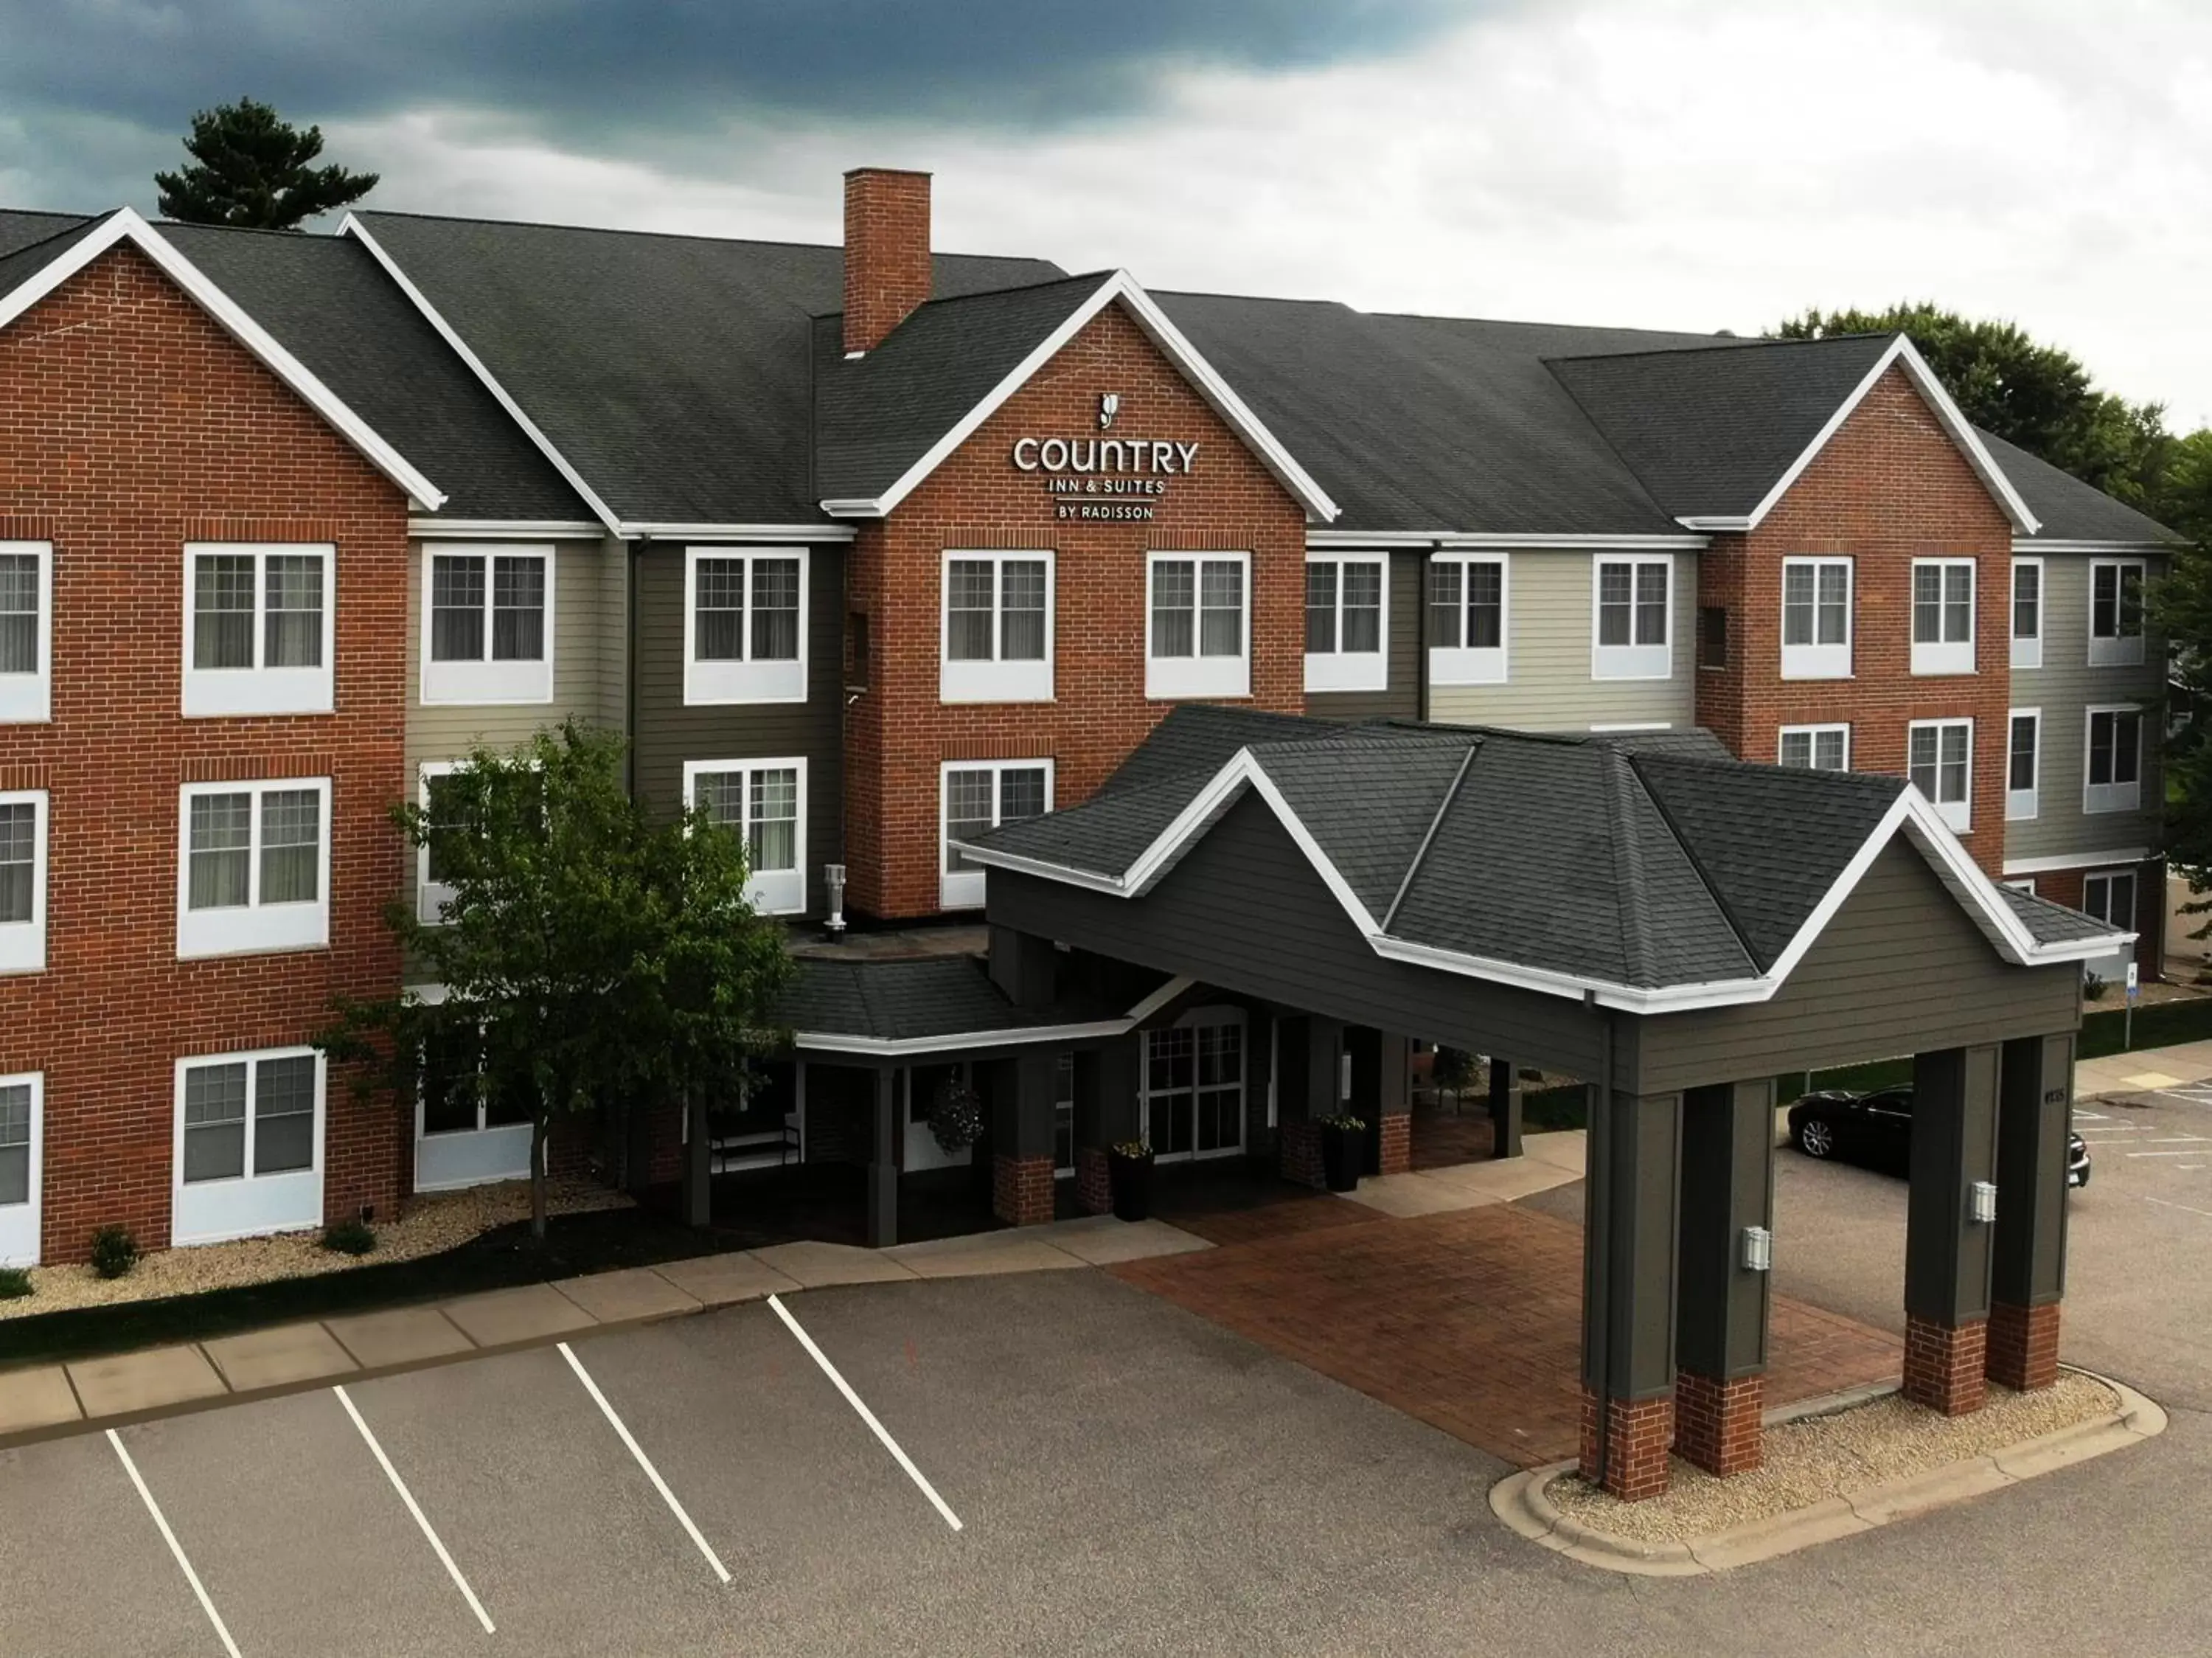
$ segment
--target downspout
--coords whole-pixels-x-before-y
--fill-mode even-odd
[[[1431,690],[1428,656],[1427,626],[1430,565],[1433,547],[1423,547],[1417,553],[1417,588],[1414,600],[1416,656],[1415,681],[1417,694],[1415,716],[1419,722],[1427,724],[1431,716]]]
[[[1613,1318],[1613,1234],[1611,1196],[1615,1171],[1609,1116],[1613,1068],[1613,1017],[1612,1010],[1597,1005],[1595,991],[1586,991],[1585,1003],[1599,1016],[1599,1083],[1592,1094],[1589,1121],[1586,1127],[1587,1181],[1586,1216],[1590,1282],[1585,1289],[1601,1315],[1588,1320],[1588,1337],[1594,1349],[1589,1356],[1595,1411],[1596,1484],[1602,1490],[1608,1472],[1610,1444],[1610,1338]]]

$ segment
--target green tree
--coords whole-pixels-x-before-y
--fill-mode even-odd
[[[696,811],[677,821],[652,822],[623,786],[620,740],[572,721],[507,753],[479,748],[439,783],[430,806],[403,802],[391,814],[411,846],[433,849],[449,899],[437,924],[424,924],[411,902],[394,902],[386,917],[422,981],[444,986],[444,1000],[428,1003],[410,995],[337,1003],[336,1021],[316,1041],[336,1059],[356,1064],[359,1087],[412,1104],[428,1055],[469,1054],[474,1060],[457,1085],[527,1106],[532,1119],[532,1235],[545,1236],[545,1148],[553,1121],[615,1101],[704,1098],[743,1088],[745,1059],[780,1050],[788,1039],[772,1021],[790,966],[779,925],[756,915],[747,897],[744,843]]]
[[[1971,320],[1926,302],[1910,302],[1873,312],[1854,309],[1825,313],[1814,308],[1780,325],[1776,334],[1788,338],[1819,338],[1853,333],[1905,333],[1971,422],[2123,500],[2148,510],[2155,509],[2171,445],[2161,405],[2136,404],[2096,388],[2082,363],[2063,350],[2039,344],[2011,322]]]
[[[2190,882],[2193,897],[2188,911],[2201,916],[2211,911],[2212,854],[2212,430],[2201,430],[2173,443],[2160,491],[2156,515],[2190,544],[2177,552],[2166,578],[2154,587],[2149,601],[2151,626],[2168,647],[2167,732],[2165,745],[2166,844],[2170,862]],[[2212,923],[2195,934],[2205,937]]]
[[[295,231],[304,220],[350,204],[365,196],[380,180],[377,174],[355,174],[337,165],[311,166],[322,151],[323,137],[317,125],[301,131],[280,118],[273,107],[249,98],[196,113],[184,146],[192,161],[179,171],[155,173],[160,213],[185,222]]]

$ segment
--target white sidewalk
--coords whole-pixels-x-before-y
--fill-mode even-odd
[[[2080,1062],[2075,1068],[2075,1096],[2081,1098],[2118,1092],[2140,1092],[2177,1087],[2212,1078],[2212,1040],[2202,1040],[2165,1047],[2146,1048]]]

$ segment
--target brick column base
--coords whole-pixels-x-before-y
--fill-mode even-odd
[[[1281,1124],[1278,1131],[1278,1162],[1279,1173],[1286,1180],[1319,1189],[1327,1189],[1322,1152],[1322,1137],[1318,1125],[1307,1122]]]
[[[1609,1401],[1607,1446],[1602,1485],[1607,1491],[1623,1502],[1641,1501],[1661,1495],[1668,1489],[1669,1450],[1674,1436],[1674,1399],[1669,1395],[1644,1399]],[[1585,1386],[1581,1398],[1580,1470],[1583,1477],[1595,1482],[1599,1478],[1598,1405],[1595,1394]]]
[[[999,1218],[1016,1226],[1046,1223],[1053,1220],[1054,1198],[1053,1159],[1048,1155],[1020,1157],[994,1156],[993,1185],[994,1212]]]
[[[1674,1453],[1708,1472],[1723,1478],[1759,1467],[1762,1459],[1763,1373],[1724,1381],[1685,1371],[1678,1374],[1674,1398]]]
[[[2027,1391],[2052,1386],[2057,1378],[2061,1305],[2056,1301],[2029,1307],[1999,1302],[1993,1305],[1988,1323],[1986,1374],[1989,1380],[2016,1391]]]
[[[1088,1214],[1104,1214],[1111,1210],[1110,1176],[1107,1149],[1097,1147],[1078,1147],[1076,1153],[1074,1182],[1077,1204]]]
[[[1385,1175],[1408,1172],[1410,1168],[1410,1114],[1403,1112],[1385,1112],[1380,1119],[1379,1173]]]
[[[1987,1322],[1978,1319],[1954,1327],[1908,1314],[1903,1388],[1905,1398],[1947,1416],[1966,1415],[1981,1408],[1986,1396],[1985,1359]]]

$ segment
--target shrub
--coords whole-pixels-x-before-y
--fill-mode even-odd
[[[34,1293],[33,1283],[27,1270],[18,1268],[0,1268],[0,1300],[9,1300],[27,1297]]]
[[[91,1247],[91,1263],[97,1275],[105,1279],[118,1278],[130,1272],[139,1261],[141,1252],[134,1234],[126,1228],[117,1224],[100,1228],[94,1235]]]
[[[320,1241],[324,1249],[355,1256],[365,1255],[374,1250],[377,1242],[375,1232],[364,1222],[356,1220],[339,1222],[327,1228]]]
[[[2094,972],[2087,972],[2084,979],[2084,993],[2086,999],[2093,1002],[2101,1000],[2109,988],[2107,980]]]
[[[1343,1112],[1321,1119],[1318,1125],[1321,1128],[1345,1132],[1363,1132],[1367,1125],[1364,1119],[1354,1114]]]

